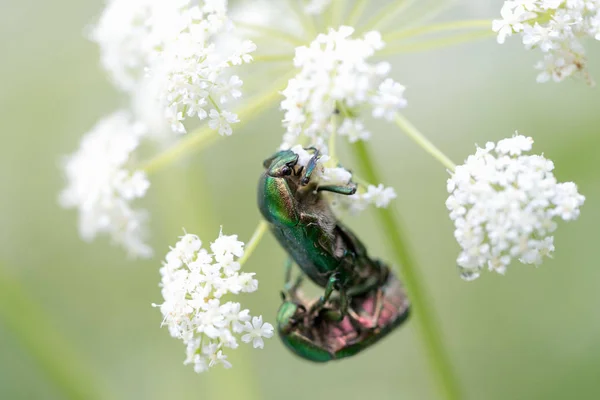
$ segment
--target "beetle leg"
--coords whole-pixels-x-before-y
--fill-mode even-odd
[[[293,262],[291,258],[288,258],[284,266],[285,272],[285,281],[283,294],[289,294],[293,300],[298,298],[298,294],[297,292],[304,278],[304,274],[299,274],[295,280],[292,279],[292,270]]]
[[[305,186],[310,182],[311,176],[313,172],[317,165],[318,159],[320,158],[320,154],[318,150],[316,148],[314,154],[309,161],[300,180],[301,184]]]
[[[323,319],[324,320],[332,322],[337,322],[341,321],[344,317],[339,310],[329,309],[324,309],[319,313],[319,317]]]
[[[341,315],[339,320],[343,320],[344,316],[348,314],[349,304],[349,298],[345,289],[345,288],[341,287],[339,290],[340,296],[340,313]]]
[[[330,277],[327,284],[325,289],[325,293],[319,299],[319,300],[312,305],[310,310],[310,314],[317,312],[328,302],[334,290],[338,287],[339,279],[338,274],[334,272]]]
[[[356,185],[349,185],[345,186],[335,185],[323,185],[325,186],[320,186],[317,188],[317,192],[326,191],[332,192],[337,194],[346,195],[351,195],[355,194],[357,189]]]
[[[364,317],[358,314],[354,309],[350,308],[348,310],[348,314],[350,317],[350,321],[355,329],[362,331],[366,330],[370,331],[375,330],[379,328],[379,322],[381,314],[383,307],[383,290],[379,287],[376,294],[376,300],[374,306],[374,313],[370,318]]]
[[[343,287],[340,291],[340,302],[339,309],[324,309],[319,315],[324,319],[328,321],[335,322],[339,322],[343,320],[345,316],[349,313],[348,301],[348,297]]]
[[[291,257],[288,257],[284,265],[285,277],[285,285],[286,291],[290,286],[290,285],[292,277],[292,265],[293,263]]]
[[[317,216],[313,214],[302,212],[300,214],[300,221],[301,223],[307,225],[305,226],[313,225],[317,225],[319,224],[319,220]]]
[[[304,278],[304,275],[300,274],[296,279],[292,286],[291,284],[290,291],[292,294],[293,292],[295,296],[298,289],[302,283]]]
[[[378,288],[377,291],[375,306],[375,313],[373,318],[371,322],[372,327],[370,328],[375,329],[379,327],[379,321],[383,307],[383,290],[380,288]]]
[[[353,287],[349,289],[349,295],[354,296],[361,295],[370,291],[374,289],[379,286],[379,278],[377,277],[369,277],[364,283],[354,286]]]
[[[326,286],[324,295],[320,298],[318,303],[321,307],[328,301],[331,296],[331,295],[338,284],[339,280],[338,274],[334,273],[330,277]]]
[[[350,318],[350,321],[352,325],[357,331],[361,331],[365,329],[365,325],[366,326],[370,329],[371,329],[371,320],[361,316],[355,312],[352,308],[348,308],[348,314]]]
[[[284,286],[285,290],[289,292],[292,287],[292,266],[293,262],[291,257],[288,257],[288,258],[283,266],[283,268],[285,272],[285,282]]]

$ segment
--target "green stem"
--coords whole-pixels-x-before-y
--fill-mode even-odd
[[[335,28],[337,28],[341,23],[344,10],[345,0],[332,0],[331,9],[331,26]]]
[[[207,147],[222,138],[217,132],[209,128],[207,124],[205,124],[193,132],[189,133],[175,144],[169,148],[142,164],[139,168],[149,174],[151,174],[163,168],[193,151],[198,151]],[[237,129],[249,121],[258,116],[272,105],[280,96],[280,92],[284,87],[291,75],[289,74],[277,82],[267,90],[260,94],[250,99],[248,103],[242,109],[237,112],[238,117],[240,121],[236,126]]]
[[[336,157],[336,147],[337,125],[337,121],[335,116],[331,119],[332,129],[328,142],[328,153],[332,167],[336,167],[338,163]]]
[[[363,32],[374,30],[379,30],[391,21],[395,19],[400,13],[413,4],[415,0],[397,0],[390,3],[386,6],[381,8],[381,10],[366,23],[364,27],[361,27],[360,31]]]
[[[404,29],[412,27],[424,25],[425,22],[433,20],[435,18],[453,5],[453,1],[438,1],[435,5],[431,6],[427,4],[415,13],[410,15],[410,19],[402,24]]]
[[[410,38],[416,36],[426,34],[465,29],[479,29],[483,28],[491,30],[492,20],[461,20],[459,21],[452,21],[443,23],[426,25],[408,29],[405,28],[398,31],[388,33],[383,36],[384,41],[388,43],[395,40]]]
[[[497,34],[490,30],[488,31],[482,31],[470,32],[451,36],[419,41],[412,43],[400,44],[393,46],[387,47],[376,54],[379,56],[388,56],[402,53],[415,52],[435,49],[474,41],[485,38],[491,37]]]
[[[306,14],[302,8],[300,1],[294,0],[289,1],[290,6],[296,15],[302,26],[306,34],[307,34],[311,41],[316,37],[317,33],[317,29],[314,18],[311,16]]]
[[[453,370],[448,356],[444,348],[440,334],[441,330],[437,321],[434,310],[408,244],[407,235],[399,222],[397,217],[391,208],[376,208],[376,215],[392,250],[395,260],[401,267],[402,276],[414,311],[413,315],[419,335],[423,342],[429,362],[444,398],[448,400],[456,400],[461,399],[459,384]],[[382,182],[381,177],[376,169],[367,145],[364,141],[359,141],[352,148],[359,165],[367,180],[374,182]]]
[[[363,186],[366,189],[373,184],[369,182],[365,179],[353,172],[352,175],[352,181],[358,184]]]
[[[357,0],[351,10],[350,15],[347,21],[347,25],[350,26],[355,26],[358,21],[363,13],[368,3],[368,0]]]
[[[218,104],[214,100],[210,94],[208,97],[208,98],[210,102],[219,114],[222,112]]]
[[[398,127],[409,137],[428,153],[445,166],[448,170],[453,171],[455,170],[456,166],[451,160],[428,139],[413,125],[403,115],[396,113],[394,120]]]
[[[68,342],[55,328],[55,322],[51,320],[47,312],[39,307],[30,297],[18,282],[7,274],[5,270],[0,270],[0,321],[7,329],[13,333],[15,338],[34,359],[51,380],[62,392],[65,399],[93,399],[114,398],[106,393],[102,393],[95,381],[93,371],[89,371],[80,361]]]
[[[245,247],[244,253],[242,257],[238,261],[240,265],[244,265],[244,263],[248,260],[255,250],[262,239],[264,235],[268,229],[268,224],[265,220],[261,220],[255,230],[251,238]]]
[[[259,25],[249,23],[237,20],[233,21],[236,26],[253,31],[257,33],[268,37],[274,39],[283,41],[293,45],[294,46],[300,46],[304,44],[304,41],[300,38],[288,33],[284,32],[280,30]]]

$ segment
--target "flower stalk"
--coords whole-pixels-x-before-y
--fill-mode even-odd
[[[368,0],[357,0],[354,4],[353,8],[351,9],[350,14],[346,22],[347,25],[351,26],[355,26],[359,19],[361,15],[363,15],[364,10],[368,4]]]
[[[423,40],[407,43],[399,43],[384,49],[378,54],[387,56],[400,54],[403,53],[426,51],[439,48],[443,48],[465,43],[472,42],[482,39],[488,38],[494,35],[492,31],[474,31],[449,36],[432,38],[434,39]]]
[[[245,247],[244,255],[238,260],[239,264],[243,266],[253,253],[255,251],[268,229],[268,224],[265,220],[261,220],[255,230],[249,241]]]
[[[450,171],[455,171],[456,165],[427,138],[407,119],[403,115],[396,113],[394,120],[398,127],[410,138],[442,164]]]
[[[392,250],[394,258],[401,268],[401,272],[414,312],[414,317],[418,332],[428,357],[429,363],[444,399],[451,400],[457,400],[461,398],[459,382],[454,372],[448,355],[444,347],[440,334],[441,330],[429,297],[408,244],[407,236],[392,208],[376,208],[375,213]],[[351,147],[362,173],[367,180],[373,182],[380,182],[382,178],[377,170],[367,145],[364,141],[359,141]]]
[[[405,28],[398,31],[388,33],[383,35],[384,40],[389,43],[397,40],[411,38],[417,36],[434,33],[443,33],[447,31],[451,31],[465,29],[474,29],[491,30],[492,20],[461,20],[459,21],[454,21],[436,24],[425,25],[407,29]]]
[[[416,0],[399,0],[392,2],[380,9],[380,11],[367,22],[363,28],[362,26],[360,32],[365,32],[373,30],[379,30],[386,25],[395,18],[402,12],[413,4]]]

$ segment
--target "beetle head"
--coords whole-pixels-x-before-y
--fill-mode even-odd
[[[268,170],[268,175],[274,177],[282,177],[291,175],[294,171],[294,167],[297,166],[299,155],[290,150],[283,150],[276,153],[271,157],[267,159],[263,162],[263,166]]]
[[[277,316],[277,322],[279,330],[282,334],[287,334],[291,332],[295,326],[302,322],[307,311],[304,305],[300,304],[287,300],[282,303],[279,309]]]

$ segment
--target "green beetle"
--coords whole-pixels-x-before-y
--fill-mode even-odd
[[[299,155],[290,150],[279,151],[263,162],[265,170],[260,178],[258,186],[258,206],[263,216],[270,224],[271,231],[282,246],[310,279],[318,285],[325,288],[325,293],[313,307],[318,308],[324,305],[335,289],[340,292],[341,319],[345,314],[348,306],[347,291],[352,289],[353,294],[359,294],[380,286],[385,280],[388,274],[387,267],[369,257],[365,247],[351,231],[338,222],[321,192],[327,191],[349,196],[355,193],[357,187],[351,183],[345,186],[331,185],[321,186],[311,177],[315,171],[319,157],[319,151],[313,148],[314,154],[306,166],[298,165]]]
[[[348,315],[338,322],[336,314],[339,307],[338,298],[332,299],[330,309],[328,305],[320,309],[315,316],[309,311],[312,307],[311,303],[301,299],[294,287],[287,295],[277,314],[277,329],[282,342],[294,353],[304,359],[315,362],[326,362],[352,356],[373,345],[399,326],[408,318],[410,306],[404,290],[397,278],[390,272],[386,282],[380,287],[351,299]]]

